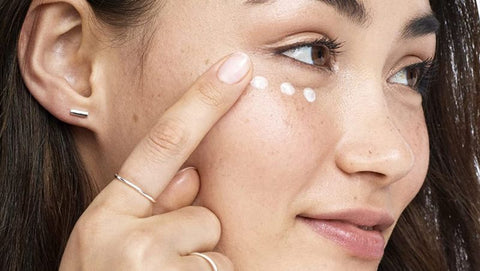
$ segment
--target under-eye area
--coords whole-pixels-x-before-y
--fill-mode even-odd
[[[480,187],[478,165],[480,158],[480,97],[480,37],[476,0],[111,0],[0,0],[0,71],[0,187],[0,270],[109,270],[302,271],[450,270],[475,271],[480,265]]]

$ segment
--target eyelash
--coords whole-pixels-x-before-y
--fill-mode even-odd
[[[311,48],[319,47],[323,47],[328,50],[329,58],[329,63],[325,66],[321,67],[316,65],[311,65],[301,62],[297,60],[293,60],[304,65],[308,65],[316,69],[326,69],[331,72],[333,71],[333,63],[332,58],[334,59],[342,53],[341,48],[343,47],[343,43],[338,41],[337,39],[332,39],[325,37],[321,37],[323,38],[316,39],[312,41],[306,42],[300,42],[279,48],[277,49],[276,54],[292,59],[292,58],[284,55],[284,53],[290,50],[300,49],[304,47],[313,47]]]
[[[417,84],[413,89],[420,93],[423,97],[427,96],[430,85],[436,77],[437,71],[437,67],[436,62],[432,57],[426,60],[406,67],[402,69],[419,69],[419,78]]]
[[[338,39],[332,39],[325,37],[308,42],[300,42],[286,46],[277,49],[276,54],[290,59],[303,66],[308,66],[312,68],[325,70],[326,68],[329,72],[333,72],[333,63],[336,57],[342,53],[341,48],[343,47],[343,43],[336,40]],[[413,89],[418,92],[423,96],[427,95],[427,91],[431,82],[435,78],[436,70],[435,60],[431,58],[426,60],[400,69],[397,73],[406,70],[418,69],[419,73],[418,77],[418,81]],[[283,54],[289,51],[303,48],[305,47],[322,47],[327,49],[329,59],[325,66],[321,66],[305,63]]]

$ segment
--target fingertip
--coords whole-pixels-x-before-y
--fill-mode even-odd
[[[222,82],[229,85],[234,85],[240,83],[249,73],[251,71],[252,65],[250,58],[248,55],[242,52],[237,52],[230,55],[221,65],[218,70],[217,74],[217,78]]]
[[[200,187],[200,178],[196,168],[192,167],[188,167],[181,170],[175,175],[165,189],[157,199],[157,203],[154,207],[154,214],[159,214],[168,212],[179,209],[183,207],[191,205],[195,199],[199,191]]]

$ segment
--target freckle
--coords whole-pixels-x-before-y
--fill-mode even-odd
[[[290,123],[287,119],[283,118],[282,121],[285,126],[289,127],[290,125]]]
[[[354,196],[354,200],[357,200],[359,198],[356,196]]]
[[[296,111],[299,112],[301,112],[305,110],[305,107],[303,103],[302,104],[298,104],[297,108],[296,106]]]
[[[210,59],[206,59],[205,62],[206,65],[209,65],[210,63]]]
[[[267,89],[268,85],[268,81],[265,77],[259,76],[255,76],[251,82],[250,81],[251,86],[255,88],[260,90],[264,90]]]
[[[138,117],[135,113],[133,116],[133,121],[136,123],[138,121]]]

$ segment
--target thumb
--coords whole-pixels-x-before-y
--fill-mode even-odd
[[[172,211],[191,205],[194,201],[199,191],[200,185],[200,178],[196,168],[190,167],[182,170],[177,173],[172,179],[165,189],[156,200],[156,203],[153,208],[153,215],[165,213]]]

